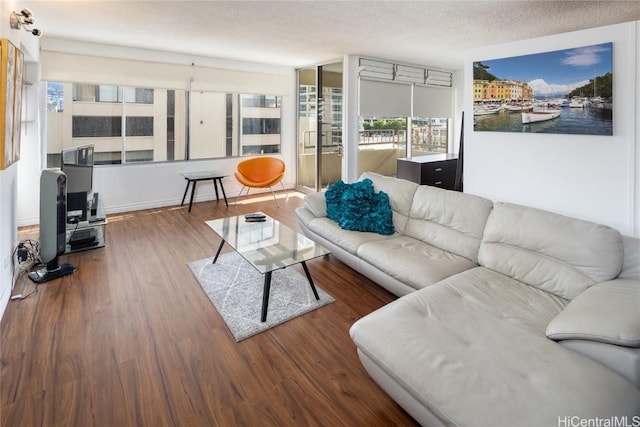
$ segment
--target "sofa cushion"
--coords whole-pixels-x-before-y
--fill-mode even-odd
[[[619,232],[609,227],[541,210],[507,203],[496,202],[488,219],[479,253],[479,264],[566,299],[573,299],[589,287],[596,283],[612,279],[621,272],[623,253],[622,239]]]
[[[575,416],[586,418],[636,415],[640,409],[640,391],[625,379],[598,363],[564,348],[545,336],[546,325],[566,306],[566,300],[487,269],[478,267],[453,276],[438,283],[407,295],[362,318],[351,327],[350,334],[357,347],[416,399],[448,425],[467,426],[488,426],[509,425],[528,426],[557,425],[560,416]]]
[[[478,196],[442,189],[430,186],[421,186],[416,190],[410,213],[410,217],[404,230],[404,234],[444,250],[464,257],[477,263],[477,255],[486,222],[493,205],[492,201]]]
[[[419,185],[409,181],[392,177],[385,176],[371,172],[366,172],[361,175],[360,179],[370,179],[373,183],[374,188],[376,192],[384,191],[389,197],[389,202],[393,215],[393,222],[395,230],[400,233],[403,233],[408,219],[413,201],[414,195]]]
[[[312,213],[316,217],[327,217],[327,210],[325,196],[323,192],[317,192],[305,195],[304,200],[304,207]]]
[[[399,236],[393,239],[363,243],[357,250],[357,255],[362,259],[392,277],[414,288],[419,289],[437,282],[442,279],[477,266],[474,263],[464,257],[448,252],[407,236]]]
[[[399,235],[397,233],[390,236],[383,235],[371,232],[364,232],[344,230],[335,222],[326,217],[311,219],[306,225],[310,230],[322,237],[332,242],[336,245],[344,249],[355,256],[358,248],[364,243],[374,241],[387,240]]]
[[[547,325],[546,333],[549,338],[556,340],[578,339],[595,341],[630,347],[640,347],[640,285],[637,280],[627,279],[617,279],[612,281],[602,282],[588,289],[577,297]]]

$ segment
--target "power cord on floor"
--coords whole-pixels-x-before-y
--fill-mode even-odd
[[[25,239],[18,243],[12,254],[12,293],[16,282],[15,278],[16,262],[19,269],[18,274],[31,270],[42,263],[40,255],[40,245],[38,241],[30,239]],[[23,300],[37,293],[38,287],[36,283],[34,290],[27,294],[12,294],[10,297],[10,301]]]

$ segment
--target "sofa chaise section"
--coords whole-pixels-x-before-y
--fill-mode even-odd
[[[567,308],[592,288],[613,281],[630,292],[631,299],[619,302],[628,313],[639,308],[637,288],[629,290],[631,283],[619,277],[625,259],[622,238],[617,231],[607,227],[535,209],[504,203],[496,203],[488,218],[478,253],[479,266],[454,275],[403,297],[357,321],[349,330],[363,364],[372,377],[419,422],[426,425],[485,426],[517,425],[522,426],[557,425],[560,418],[574,416],[586,419],[636,416],[640,414],[640,391],[633,383],[633,379],[617,373],[595,357],[574,351],[547,337],[549,326],[560,319]],[[630,330],[625,338],[633,338],[635,317],[624,313],[621,326]],[[614,352],[618,349],[617,345],[601,343]],[[612,322],[610,318],[601,318],[600,323]]]
[[[451,277],[435,285],[422,289],[395,301],[356,322],[350,332],[364,367],[379,385],[422,425],[485,426],[557,426],[559,417],[574,416],[584,418],[620,416],[637,414],[640,392],[631,383],[602,365],[561,346],[545,337],[545,327],[567,304],[566,300],[483,267],[478,267]]]

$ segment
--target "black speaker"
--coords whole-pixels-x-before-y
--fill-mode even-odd
[[[87,192],[67,192],[67,218],[75,217],[80,221],[87,221],[87,210],[88,206],[87,197]]]
[[[40,186],[40,257],[46,267],[28,274],[29,278],[38,283],[45,282],[72,273],[77,269],[69,264],[59,264],[58,256],[64,254],[66,247],[66,175],[59,169],[46,169],[41,172]]]

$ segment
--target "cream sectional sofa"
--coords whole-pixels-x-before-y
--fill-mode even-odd
[[[362,363],[374,380],[421,424],[468,426],[554,426],[590,420],[621,420],[640,423],[640,239],[625,237],[608,227],[536,209],[505,203],[495,203],[480,197],[416,184],[367,172],[361,177],[373,180],[374,188],[388,193],[396,232],[390,236],[344,230],[327,218],[323,193],[309,194],[296,213],[304,234],[333,250],[333,255],[401,298],[355,322],[350,331]]]

